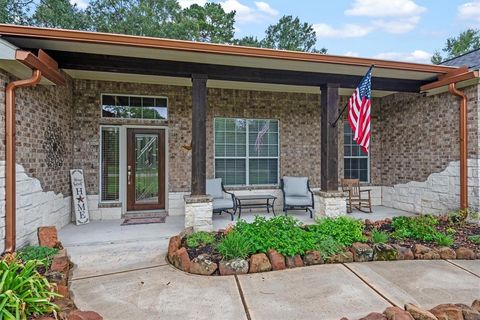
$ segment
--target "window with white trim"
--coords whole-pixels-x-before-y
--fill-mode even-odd
[[[101,200],[102,202],[119,201],[120,175],[120,128],[117,126],[103,126],[101,127],[100,174],[100,179],[101,177],[100,186]]]
[[[344,178],[351,179],[358,179],[362,182],[369,182],[370,178],[369,176],[370,172],[369,167],[369,154],[364,152],[360,146],[353,140],[353,133],[349,124],[346,120],[344,123]]]
[[[111,118],[143,119],[154,119],[165,120],[168,118],[167,97],[142,96],[124,95],[106,94],[102,94],[101,100],[102,113],[102,117]]]
[[[222,178],[224,185],[274,185],[278,184],[279,166],[279,142],[278,121],[269,119],[214,118],[215,174],[215,178]]]

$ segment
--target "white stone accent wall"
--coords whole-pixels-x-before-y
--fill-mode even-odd
[[[29,244],[37,244],[37,228],[41,226],[55,226],[59,229],[68,224],[71,220],[71,196],[64,197],[61,193],[55,193],[52,191],[45,192],[42,188],[39,180],[28,176],[25,172],[23,166],[16,164],[16,215],[17,249]],[[5,161],[0,161],[0,248],[3,252],[5,235]]]
[[[193,201],[194,198],[186,195],[185,200],[185,228],[193,227],[194,231],[207,231],[209,232],[213,230],[213,223],[212,219],[213,211],[213,203],[211,198],[207,201],[204,199],[208,197],[202,197],[202,200],[198,201]]]
[[[87,198],[90,217],[90,220],[105,220],[122,219],[122,206],[109,207],[105,207],[99,206],[99,195],[88,195]]]
[[[460,174],[459,161],[455,161],[450,163],[444,171],[431,174],[426,181],[421,182],[413,181],[403,184],[395,185],[391,187],[387,186],[382,187],[382,205],[410,212],[426,214],[442,214],[459,208],[460,196]],[[479,185],[480,159],[468,159],[468,187],[469,207],[475,210],[479,210]]]

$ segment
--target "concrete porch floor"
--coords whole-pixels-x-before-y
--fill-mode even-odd
[[[59,231],[59,236],[75,265],[71,279],[71,290],[78,307],[85,310],[97,310],[106,320],[155,319],[251,319],[255,320],[280,319],[310,319],[337,320],[344,316],[354,319],[365,315],[372,311],[381,311],[388,306],[412,302],[429,309],[437,304],[451,302],[471,303],[474,299],[480,297],[480,264],[475,261],[413,261],[379,262],[325,265],[234,277],[208,277],[186,274],[170,266],[165,259],[169,237],[182,231],[184,216],[172,216],[163,224],[120,226],[121,220],[96,221],[84,226],[69,225]],[[367,216],[373,220],[405,213],[387,208],[375,208],[375,214]],[[215,217],[214,228],[220,228],[230,223],[228,216]],[[298,218],[306,222],[313,221],[304,213],[298,212]],[[253,220],[253,214],[245,214],[244,219]],[[357,212],[352,215],[360,218],[364,215]]]

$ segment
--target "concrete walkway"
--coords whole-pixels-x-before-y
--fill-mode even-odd
[[[476,261],[413,261],[379,262],[323,265],[273,272],[232,277],[205,277],[186,274],[168,265],[165,259],[169,236],[179,233],[183,225],[183,217],[168,217],[166,224],[120,226],[120,221],[99,221],[80,227],[70,225],[62,229],[59,234],[62,241],[75,265],[71,281],[71,289],[78,308],[98,311],[106,320],[157,319],[239,320],[246,319],[262,320],[271,319],[307,319],[337,320],[344,316],[355,319],[374,311],[381,311],[388,306],[412,302],[429,309],[437,304],[451,302],[471,303],[475,298],[480,298],[480,262]]]

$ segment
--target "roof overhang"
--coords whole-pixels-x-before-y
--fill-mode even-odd
[[[271,82],[264,75],[277,76],[283,78],[285,74],[293,78],[300,76],[299,87],[315,86],[328,78],[332,82],[345,81],[346,85],[341,84],[342,88],[349,89],[363,76],[370,65],[375,65],[372,82],[374,86],[380,82],[389,84],[379,87],[377,95],[399,91],[419,92],[421,85],[425,85],[458,68],[453,67],[414,63],[307,53],[186,41],[90,32],[41,28],[0,24],[0,34],[2,38],[20,48],[31,50],[43,49],[59,62],[59,66],[75,78],[81,74],[82,78],[106,78],[112,72],[151,81],[161,79],[179,78],[176,74],[161,72],[167,66],[173,69],[193,67],[209,71],[211,66],[217,66],[218,73],[223,72],[226,76],[221,78],[218,74],[208,78],[219,83],[234,82],[263,83],[263,87],[268,87],[267,83],[282,86],[294,86],[294,83],[277,81]],[[142,62],[150,68],[133,68]],[[247,79],[246,74],[257,75],[251,79]],[[182,70],[181,79],[189,70]],[[153,72],[157,64],[158,70]],[[412,91],[412,87],[419,88]]]

